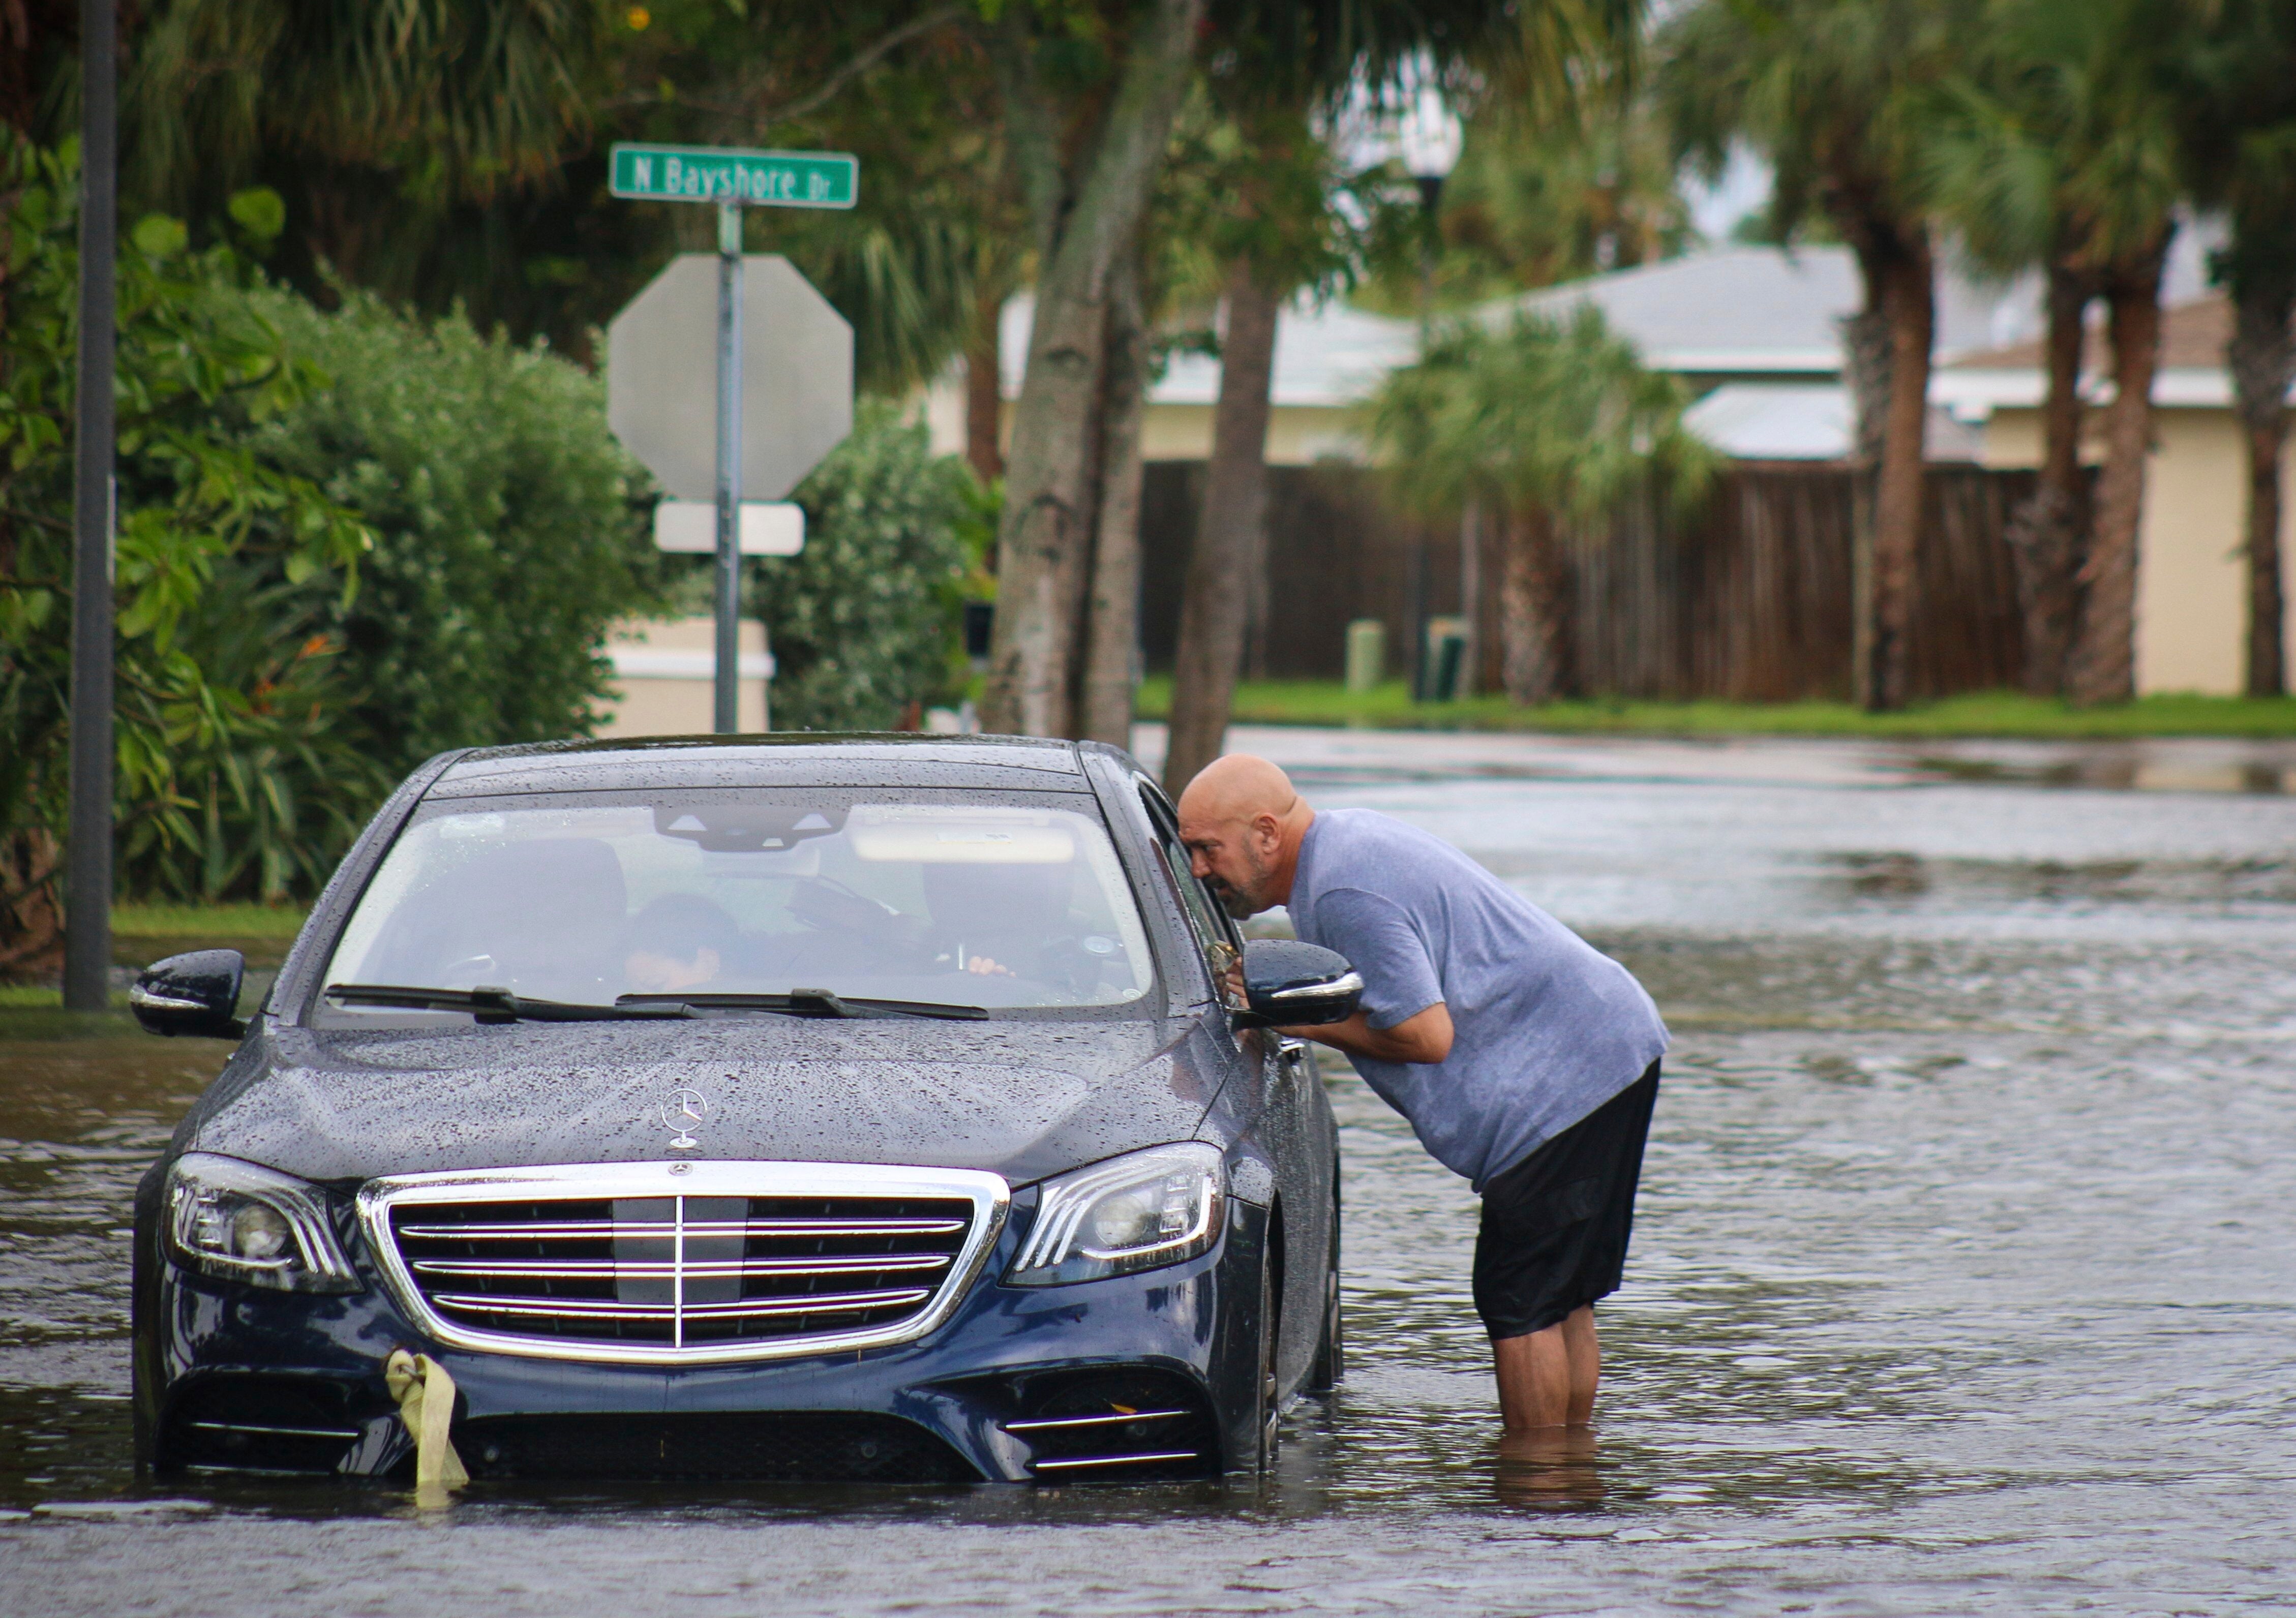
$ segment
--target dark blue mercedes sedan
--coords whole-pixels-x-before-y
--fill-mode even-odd
[[[406,1367],[436,1367],[429,1419],[472,1475],[940,1482],[1177,1478],[1267,1466],[1283,1405],[1340,1375],[1335,1127],[1308,1049],[1276,1031],[1347,1017],[1361,988],[1343,960],[1302,944],[1242,940],[1190,870],[1168,802],[1126,754],[1102,746],[1011,739],[778,736],[500,748],[435,758],[397,790],[344,861],[252,1020],[236,1021],[242,962],[229,951],[180,955],[146,970],[131,999],[153,1033],[238,1038],[238,1050],[138,1189],[134,1278],[135,1410],[141,1458],[151,1468],[405,1477],[422,1434]]]

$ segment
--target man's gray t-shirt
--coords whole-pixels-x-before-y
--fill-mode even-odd
[[[1299,937],[1344,954],[1365,982],[1363,1007],[1374,1029],[1390,1028],[1440,1001],[1446,1004],[1456,1031],[1448,1058],[1434,1066],[1353,1058],[1369,1085],[1408,1120],[1431,1155],[1481,1188],[1630,1085],[1665,1051],[1669,1039],[1652,1001],[1631,975],[1465,855],[1431,834],[1371,810],[1319,811],[1303,838],[1288,909]]]

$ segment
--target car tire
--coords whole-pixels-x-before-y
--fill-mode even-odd
[[[1344,1377],[1344,1352],[1340,1279],[1341,1239],[1338,1201],[1335,1195],[1331,1224],[1329,1252],[1324,1279],[1324,1318],[1321,1335],[1306,1386],[1310,1393],[1329,1393]]]
[[[1279,1424],[1281,1416],[1279,1367],[1281,1293],[1271,1265],[1263,1258],[1261,1269],[1260,1344],[1257,1408],[1258,1453],[1254,1470],[1264,1478],[1275,1469],[1280,1440]]]

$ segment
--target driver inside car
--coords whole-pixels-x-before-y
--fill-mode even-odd
[[[694,894],[670,894],[653,900],[630,922],[623,975],[631,993],[673,993],[709,987],[718,980],[739,942],[739,927],[731,916],[718,905]]]
[[[1069,862],[1046,864],[992,863],[933,863],[922,868],[928,907],[953,968],[977,976],[1018,977],[1049,982],[1058,975],[1044,969],[1050,945],[1073,930],[1069,915],[1074,866]]]

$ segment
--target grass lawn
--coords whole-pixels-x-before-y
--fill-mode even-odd
[[[292,940],[308,913],[302,906],[239,903],[211,905],[144,904],[116,905],[112,912],[111,928],[115,934],[157,939],[195,939],[207,938]]]
[[[1889,715],[1869,715],[1847,703],[1815,701],[1774,704],[1700,701],[1587,700],[1521,708],[1494,694],[1446,704],[1414,703],[1403,682],[1390,682],[1367,694],[1350,694],[1337,682],[1242,682],[1236,691],[1232,716],[1235,723],[1378,728],[1633,733],[1679,736],[1771,735],[1932,738],[2097,739],[2178,736],[2251,738],[2296,737],[2296,699],[2259,699],[2178,695],[2153,696],[2126,705],[2088,710],[2006,691],[1966,694]],[[1143,682],[1136,710],[1142,719],[1164,720],[1169,714],[1170,677],[1158,674]]]
[[[127,903],[114,907],[112,914],[112,958],[116,966],[140,967],[165,956],[206,946],[241,949],[254,973],[277,967],[308,913],[299,905],[270,906],[250,903],[200,905]],[[0,1036],[40,1038],[133,1030],[122,997],[115,995],[112,1012],[81,1015],[62,1012],[60,989],[53,985],[0,985]]]

